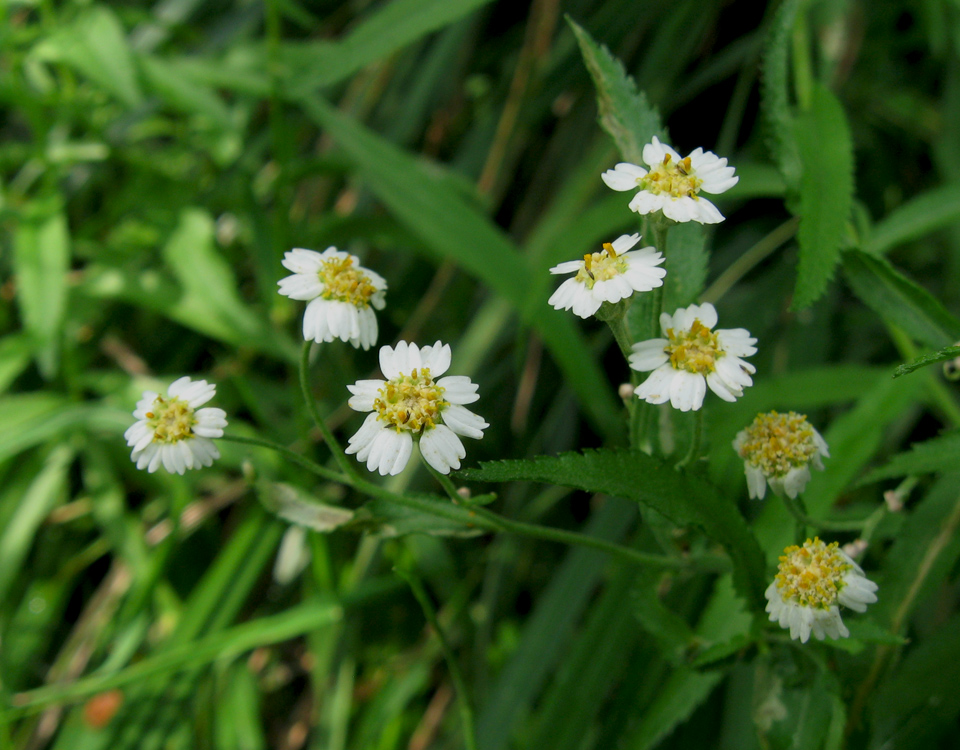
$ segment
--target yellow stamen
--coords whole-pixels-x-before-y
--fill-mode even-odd
[[[148,425],[152,431],[154,442],[173,443],[194,437],[192,428],[197,422],[192,408],[183,400],[173,397],[168,400],[159,395],[154,402],[152,411],[146,413]]]
[[[335,256],[323,260],[318,275],[324,285],[323,298],[346,302],[360,308],[367,307],[371,298],[377,291],[370,278],[360,269],[353,267],[353,260],[350,256],[343,257]]]
[[[627,271],[627,264],[623,257],[617,254],[611,243],[603,243],[601,252],[588,253],[584,255],[584,266],[577,274],[575,278],[578,282],[585,284],[591,290],[596,282],[608,280]]]
[[[398,432],[403,430],[415,433],[435,427],[443,410],[450,405],[443,398],[444,389],[433,382],[429,368],[414,369],[408,376],[401,374],[386,383],[379,391],[373,405],[375,410],[379,413],[378,419],[394,427]]]
[[[645,176],[637,178],[637,182],[640,188],[656,195],[666,194],[676,198],[690,197],[698,201],[698,193],[704,181],[692,174],[693,170],[691,157],[685,157],[674,164],[669,153],[664,156],[661,163],[653,167]]]
[[[839,551],[838,541],[827,545],[818,538],[807,539],[802,547],[795,545],[787,547],[779,558],[778,572],[775,578],[777,588],[782,598],[804,606],[821,609],[828,609],[837,602],[838,595],[845,585],[844,576],[852,567]]]
[[[781,477],[786,475],[790,470],[807,465],[813,456],[819,452],[812,427],[805,416],[791,411],[785,414],[774,411],[766,414],[758,414],[752,424],[745,429],[747,438],[738,449],[739,455],[752,465],[759,468],[767,476]]]
[[[716,360],[724,354],[718,335],[696,318],[688,331],[682,330],[678,332],[671,328],[666,331],[670,343],[663,349],[669,357],[671,365],[676,369],[704,375],[714,372]]]

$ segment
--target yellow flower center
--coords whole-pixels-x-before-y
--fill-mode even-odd
[[[173,443],[194,437],[192,426],[197,423],[193,409],[184,401],[175,397],[167,399],[158,395],[152,406],[152,410],[146,413],[147,422],[154,434],[153,442]]]
[[[326,299],[347,302],[359,308],[367,308],[370,299],[377,291],[370,279],[363,271],[353,266],[353,259],[349,257],[335,257],[323,260],[318,275],[324,286],[322,297]]]
[[[782,477],[794,468],[805,466],[818,451],[813,429],[808,422],[806,416],[792,412],[784,414],[773,411],[767,414],[758,414],[752,424],[746,428],[747,440],[739,447],[739,455],[753,466],[761,469],[766,476]]]
[[[704,375],[714,372],[716,360],[725,354],[720,344],[718,335],[695,318],[689,330],[682,330],[678,332],[671,328],[666,331],[670,343],[664,349],[670,360],[671,365],[676,369]]]
[[[837,600],[839,593],[845,585],[843,577],[852,567],[840,553],[838,541],[827,545],[818,538],[806,541],[802,547],[795,545],[786,548],[779,560],[778,572],[775,578],[777,588],[782,598],[804,606],[821,609],[829,609]]]
[[[435,427],[440,413],[450,404],[443,399],[444,388],[435,384],[431,377],[429,368],[413,369],[409,376],[401,374],[386,383],[378,392],[378,398],[374,400],[374,408],[379,414],[378,419],[394,427],[398,432],[404,430],[415,433]]]
[[[627,263],[622,257],[618,256],[611,243],[604,243],[602,252],[589,253],[584,255],[584,266],[578,272],[575,278],[578,282],[585,284],[591,290],[596,282],[608,280],[627,271]]]
[[[691,160],[689,156],[676,162],[673,162],[671,154],[666,154],[661,163],[651,168],[645,176],[636,179],[641,189],[657,195],[662,194],[667,194],[677,198],[686,197],[698,198],[697,194],[703,181],[692,174]]]

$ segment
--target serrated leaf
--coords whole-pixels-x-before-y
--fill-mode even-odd
[[[70,240],[66,217],[62,212],[58,212],[33,220],[26,219],[17,228],[13,244],[13,269],[17,277],[16,294],[25,330],[31,337],[35,346],[38,367],[45,378],[50,379],[56,374],[59,359],[60,335],[66,311],[67,293],[67,274],[70,258]]]
[[[480,468],[460,472],[458,476],[471,480],[501,482],[522,480],[549,483],[626,498],[644,504],[681,526],[699,526],[708,536],[724,545],[734,564],[734,575],[738,590],[756,610],[764,607],[765,565],[760,547],[736,507],[720,495],[714,486],[697,477],[675,471],[673,467],[639,451],[604,449],[528,460],[513,460],[482,463]]]
[[[669,311],[695,303],[703,291],[707,276],[709,257],[706,248],[706,236],[703,226],[696,222],[685,222],[672,227],[668,233],[665,266],[667,273],[664,286],[663,309]]]
[[[300,489],[286,483],[262,481],[258,483],[258,496],[262,503],[270,512],[291,523],[320,532],[329,532],[351,521],[354,517],[354,511],[341,507],[333,506],[319,502]]]
[[[753,644],[754,640],[750,634],[739,634],[724,642],[714,644],[698,652],[689,665],[698,669],[717,666],[719,662],[725,662],[745,650]]]
[[[893,377],[896,378],[913,372],[929,365],[951,360],[960,357],[960,346],[955,345],[945,347],[934,353],[921,356],[908,363],[903,364],[897,367]]]
[[[785,0],[775,14],[766,44],[762,68],[761,102],[767,131],[768,148],[783,177],[789,192],[795,192],[799,189],[801,166],[794,129],[794,116],[791,108],[789,90],[789,55],[791,34],[800,4],[799,0]]]
[[[797,310],[807,307],[821,297],[834,275],[852,203],[853,191],[853,154],[851,137],[843,108],[834,93],[818,83],[812,90],[811,107],[796,120],[797,145],[803,168],[800,184],[800,223],[798,231],[799,256],[798,275],[792,309]]]
[[[925,441],[913,443],[909,451],[895,455],[886,465],[873,470],[858,483],[863,485],[889,478],[957,470],[960,466],[960,431],[953,431]]]
[[[642,164],[642,149],[656,136],[666,139],[659,114],[647,100],[645,95],[637,90],[634,80],[627,74],[619,60],[612,56],[605,46],[597,44],[583,28],[567,16],[567,21],[576,36],[585,64],[596,88],[601,125],[613,138],[623,159],[634,164]]]
[[[893,211],[874,226],[863,246],[863,250],[872,254],[882,254],[893,248],[960,221],[960,184],[954,183],[948,185],[938,186],[915,197]]]
[[[661,577],[649,571],[640,571],[630,592],[630,598],[634,615],[639,623],[656,641],[659,648],[667,660],[679,664],[694,641],[694,632],[683,618],[668,608],[661,600],[657,590]]]
[[[960,322],[944,308],[942,304],[925,289],[907,278],[884,259],[856,250],[850,250],[843,253],[843,265],[846,279],[857,296],[883,319],[898,326],[912,338],[937,350],[960,340]]]

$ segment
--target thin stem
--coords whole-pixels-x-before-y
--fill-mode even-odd
[[[425,460],[421,452],[421,459],[423,464],[429,472],[437,481],[441,485],[448,496],[454,503],[460,503],[462,500],[451,480],[448,475],[441,473]]]
[[[688,451],[684,458],[674,466],[679,470],[698,458],[701,448],[704,422],[703,409],[697,409],[694,424],[694,431]]]
[[[438,639],[451,676],[457,694],[466,750],[476,750],[476,744],[473,713],[468,696],[466,685],[452,649],[438,620],[436,612],[419,578],[410,570],[404,569],[398,566],[394,568],[394,572],[406,581],[421,607],[427,621],[433,629]]]
[[[814,519],[806,514],[803,502],[800,497],[792,499],[785,495],[782,497],[785,506],[801,527],[809,526],[820,530],[841,532],[860,531],[868,524],[870,518],[854,521],[830,521]],[[801,532],[801,536],[805,536],[805,532]]]
[[[606,320],[625,359],[628,359],[632,352],[632,344],[631,335],[626,320],[626,314],[618,315]]]
[[[309,359],[312,343],[311,341],[305,341],[302,349],[300,365],[300,381],[302,393],[310,415],[342,471],[350,477],[358,477],[358,472],[346,455],[330,429],[326,424],[320,413],[309,384]]]
[[[309,459],[278,443],[265,439],[225,434],[219,439],[231,442],[254,445],[271,449],[280,453],[295,463],[327,480],[343,484],[350,484],[350,478],[329,469]]]

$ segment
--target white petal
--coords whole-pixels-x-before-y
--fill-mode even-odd
[[[695,202],[698,218],[696,220],[704,224],[713,224],[722,222],[725,218],[712,202],[702,197]]]
[[[441,375],[448,370],[451,362],[451,348],[449,344],[443,344],[438,340],[434,345],[422,348],[420,352],[422,367],[429,368],[432,377],[435,378]]]
[[[655,370],[670,360],[664,348],[669,344],[669,340],[658,338],[636,343],[632,347],[632,351],[628,359],[630,368],[643,372]]]
[[[624,191],[636,189],[638,184],[638,180],[646,176],[647,171],[641,167],[628,163],[618,163],[614,169],[608,170],[602,173],[601,177],[604,183],[613,190],[620,191]]]
[[[452,404],[458,404],[463,405],[475,402],[480,398],[477,393],[478,385],[471,382],[470,378],[466,376],[447,376],[437,380],[436,384],[444,389],[444,399]]]
[[[314,251],[300,248],[296,248],[285,253],[282,265],[289,270],[297,274],[315,274],[320,270],[324,258],[321,254]]]
[[[373,410],[373,402],[378,396],[380,390],[387,384],[382,380],[361,380],[352,385],[347,385],[348,389],[353,396],[348,400],[348,406],[355,411],[364,412],[369,412]]]
[[[622,235],[611,243],[616,253],[619,255],[631,250],[640,240],[641,234],[637,233],[632,235]]]
[[[670,386],[670,400],[673,407],[683,412],[701,409],[706,390],[705,376],[683,370],[676,370]]]
[[[666,144],[662,144],[656,136],[654,136],[651,143],[644,146],[642,153],[643,161],[651,167],[662,163],[665,155],[669,154],[673,162],[679,161],[681,157],[675,150]]]
[[[745,472],[748,488],[748,494],[751,499],[764,499],[766,491],[766,479],[761,469],[745,462]]]
[[[724,350],[725,351],[738,357],[752,356],[757,350],[755,346],[757,340],[751,336],[746,329],[740,328],[738,329],[718,329],[716,332],[719,340]]]
[[[452,404],[443,411],[442,416],[443,423],[455,432],[460,435],[480,440],[483,436],[483,430],[489,427],[488,423],[482,418],[462,406]]]
[[[646,381],[635,389],[635,395],[648,403],[655,404],[664,403],[670,399],[670,390],[673,379],[677,372],[671,365],[666,364],[653,371]]]
[[[280,294],[295,300],[308,301],[314,299],[322,294],[324,290],[324,285],[316,275],[294,274],[278,281],[279,289]]]
[[[425,460],[440,473],[447,474],[453,469],[460,469],[460,459],[466,456],[462,443],[454,432],[444,425],[440,424],[424,433],[420,441],[420,450]]]
[[[565,274],[578,272],[584,265],[584,261],[580,260],[578,261],[569,261],[563,262],[549,269],[551,274]]]

